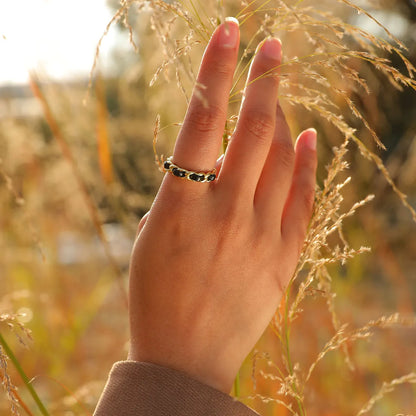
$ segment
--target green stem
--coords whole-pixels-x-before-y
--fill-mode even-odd
[[[234,384],[234,394],[237,399],[240,395],[240,372],[238,372],[235,379]]]
[[[284,346],[286,354],[286,358],[288,366],[288,371],[290,375],[293,375],[293,371],[294,371],[291,357],[290,344],[290,339],[289,341],[290,333],[289,310],[289,304],[288,300],[290,291],[291,291],[293,279],[288,286],[286,293],[285,307],[284,330]],[[298,407],[301,416],[306,416],[306,412],[304,408],[302,400],[299,399],[299,397],[295,397]],[[293,391],[298,395],[298,390],[295,383],[293,383],[292,386]]]
[[[30,393],[37,405],[43,416],[49,416],[48,412],[32,385],[27,375],[26,375],[17,358],[3,337],[0,332],[0,344],[20,375],[23,381]]]

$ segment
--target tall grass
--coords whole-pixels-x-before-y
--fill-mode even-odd
[[[119,339],[127,340],[123,286],[125,282],[126,260],[117,259],[102,223],[119,223],[132,240],[137,219],[148,209],[159,180],[152,165],[152,130],[161,150],[171,147],[194,85],[200,57],[213,29],[229,15],[239,18],[241,33],[240,57],[229,99],[229,114],[224,134],[224,146],[234,128],[248,68],[260,40],[269,35],[281,37],[284,49],[279,97],[294,133],[313,124],[319,130],[320,165],[314,213],[297,270],[268,330],[240,371],[237,387],[239,398],[265,415],[355,415],[411,412],[416,406],[414,349],[416,342],[414,308],[410,277],[401,271],[401,264],[411,265],[412,242],[399,239],[394,227],[404,227],[384,217],[401,215],[405,229],[415,229],[416,212],[397,183],[405,184],[408,191],[415,192],[414,179],[406,182],[401,169],[394,169],[394,160],[404,160],[409,167],[414,153],[400,156],[392,150],[388,159],[381,134],[383,115],[377,97],[405,89],[416,90],[415,69],[404,44],[369,11],[348,0],[317,1],[307,0],[201,1],[193,0],[176,2],[121,0],[103,36],[117,23],[127,28],[128,37],[139,58],[129,67],[124,80],[104,80],[94,77],[98,61],[100,40],[89,86],[89,98],[81,105],[87,87],[65,90],[33,80],[33,92],[43,106],[44,120],[8,120],[0,123],[6,145],[1,149],[8,157],[0,167],[4,185],[0,197],[5,204],[3,224],[10,250],[2,254],[5,266],[5,291],[11,300],[0,311],[26,307],[35,313],[30,325],[34,338],[33,353],[40,361],[30,359],[13,339],[1,338],[11,345],[21,368],[29,374],[42,374],[32,383],[51,414],[87,414],[91,412],[111,362],[123,358]],[[1,372],[12,411],[36,412],[23,383],[17,391],[18,376],[7,362],[7,350],[0,350]],[[88,248],[100,241],[105,249],[86,260],[65,264],[60,260],[59,239],[71,232]],[[25,143],[30,136],[32,148],[22,157],[12,143]],[[358,17],[379,27],[377,34],[353,23]],[[387,216],[379,215],[373,204],[391,203]],[[410,258],[404,262],[390,246],[398,241],[401,256]],[[47,347],[57,350],[55,358],[40,350]],[[368,2],[367,8],[377,13],[376,2]],[[371,257],[369,245],[375,245],[376,255]],[[204,87],[196,88],[203,101]],[[379,281],[385,273],[391,281]]]

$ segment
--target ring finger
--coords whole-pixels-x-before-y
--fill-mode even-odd
[[[208,45],[203,58],[194,91],[183,126],[176,143],[172,162],[185,169],[198,172],[209,171],[214,167],[219,152],[226,119],[229,94],[238,54],[239,36],[239,28],[238,23],[235,19],[227,18],[225,22],[216,29]],[[200,183],[198,187],[202,189]]]

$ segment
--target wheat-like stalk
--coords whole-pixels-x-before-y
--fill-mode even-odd
[[[2,304],[5,303],[4,299],[0,299],[0,379],[10,403],[10,408],[12,415],[20,415],[19,407],[21,407],[28,411],[27,406],[20,396],[8,373],[8,362],[9,358],[13,363],[17,362],[8,344],[2,334],[3,329],[7,328],[8,332],[12,332],[17,338],[20,344],[26,346],[28,340],[31,340],[31,332],[20,323],[17,315],[9,313],[3,312]]]
[[[362,408],[357,414],[357,416],[361,416],[367,414],[374,406],[377,402],[384,398],[385,395],[392,392],[399,386],[406,383],[416,384],[416,372],[412,372],[408,374],[398,378],[396,378],[388,382],[383,382],[382,386],[378,392],[373,396],[369,400]]]
[[[19,415],[18,406],[18,401],[15,394],[16,389],[12,382],[10,377],[8,373],[7,358],[8,358],[6,354],[0,345],[0,380],[10,402],[10,408],[12,415]]]

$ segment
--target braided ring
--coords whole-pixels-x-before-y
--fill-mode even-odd
[[[172,162],[172,155],[163,163],[163,171],[170,173],[175,176],[180,178],[187,179],[191,181],[200,182],[200,183],[205,182],[211,182],[215,180],[216,176],[216,168],[208,172],[198,172],[190,171],[186,169],[180,167]]]

